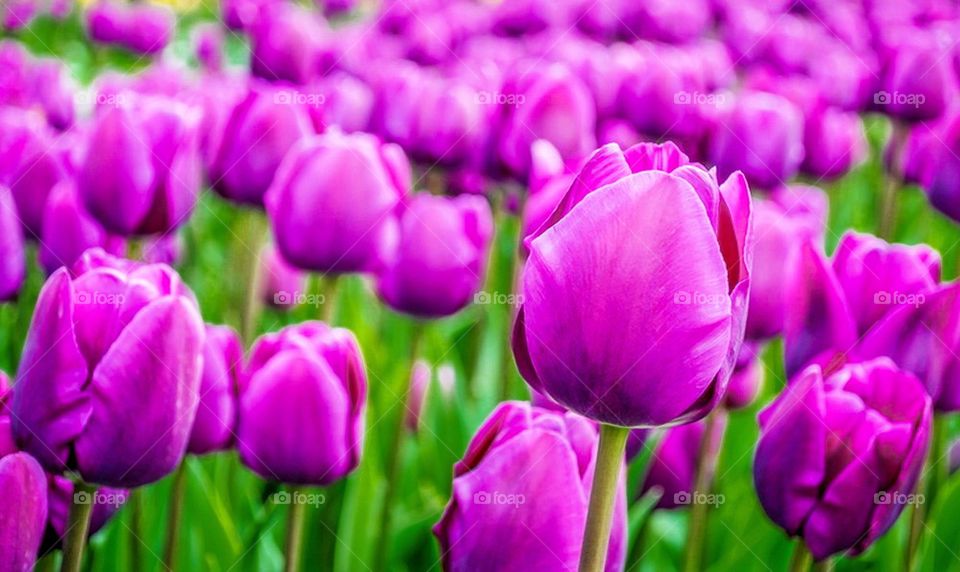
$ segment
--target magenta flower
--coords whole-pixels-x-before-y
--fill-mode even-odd
[[[40,465],[27,453],[13,453],[0,458],[0,497],[4,498],[3,518],[0,518],[0,569],[12,572],[30,572],[33,568],[44,532],[48,509],[46,487],[46,478]]]
[[[63,181],[53,188],[46,203],[42,221],[46,231],[39,244],[39,261],[49,275],[62,266],[72,266],[87,249],[99,247],[114,255],[121,255],[125,251],[126,241],[121,237],[108,233],[100,223],[89,214],[82,204],[74,183],[70,181]]]
[[[203,370],[199,391],[199,403],[188,446],[188,452],[197,455],[227,448],[233,443],[237,417],[239,389],[242,383],[243,367],[243,347],[239,337],[234,330],[227,326],[206,325],[206,340],[203,352]]]
[[[660,490],[661,495],[656,508],[667,509],[684,508],[694,502],[706,502],[701,496],[710,494],[709,491],[696,491],[695,486],[697,465],[706,432],[706,421],[700,421],[667,429],[653,451],[641,489],[643,494],[655,488]],[[719,455],[726,424],[726,416],[720,416],[714,422],[720,426],[711,432],[712,440],[706,449],[709,456],[715,458]]]
[[[26,277],[26,256],[21,225],[10,190],[0,184],[0,302],[6,301],[16,298]]]

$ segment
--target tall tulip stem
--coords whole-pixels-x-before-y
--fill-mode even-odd
[[[166,542],[164,554],[164,562],[166,570],[175,570],[178,550],[186,481],[187,471],[186,458],[177,470],[174,476],[171,490]]]
[[[599,444],[580,559],[579,572],[600,572],[604,569],[612,524],[614,504],[620,481],[620,473],[623,466],[627,439],[631,429],[617,426],[601,424]]]
[[[82,561],[90,526],[90,521],[94,505],[94,499],[98,487],[79,481],[75,484],[73,500],[69,511],[68,522],[68,528],[64,542],[63,557],[61,572],[77,572],[81,570]]]
[[[813,562],[812,556],[802,539],[798,540],[791,559],[789,567],[789,572],[805,572],[809,571]]]
[[[240,334],[245,344],[249,344],[255,336],[257,323],[261,309],[261,305],[259,296],[261,287],[259,267],[259,258],[261,249],[265,240],[267,228],[261,212],[255,209],[244,209],[240,214],[241,222],[237,240],[242,266],[240,270],[247,276],[247,281],[242,308],[242,313],[240,323]]]
[[[917,491],[925,496],[924,504],[913,504],[910,519],[904,561],[904,570],[909,572],[914,569],[916,555],[925,521],[927,517],[927,512],[946,476],[949,462],[946,451],[948,434],[946,423],[947,419],[944,414],[935,414],[931,447],[927,459],[927,463],[920,477]]]
[[[704,422],[704,430],[698,453],[695,469],[694,489],[691,493],[692,503],[683,568],[686,572],[695,572],[701,569],[701,565],[706,539],[709,503],[698,500],[711,492],[716,456],[717,432],[721,426],[718,422],[719,411],[715,410],[707,416]]]
[[[300,501],[303,497],[300,487],[292,487],[290,490],[290,506],[287,519],[287,524],[285,544],[285,563],[284,568],[285,572],[294,572],[299,569],[299,565],[302,543],[303,532],[305,521],[305,503]]]
[[[881,205],[881,210],[879,219],[878,236],[888,240],[892,237],[895,229],[897,201],[903,175],[903,149],[907,136],[907,130],[901,122],[893,120],[890,142],[889,167]]]
[[[340,274],[328,274],[323,277],[323,308],[322,317],[323,321],[332,326],[336,311],[336,301],[340,280]]]

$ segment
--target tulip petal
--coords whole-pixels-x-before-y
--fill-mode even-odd
[[[0,459],[0,496],[3,500],[4,506],[0,513],[0,570],[12,572],[29,572],[33,568],[43,535],[47,517],[47,500],[46,477],[40,465],[26,453],[14,453]]]

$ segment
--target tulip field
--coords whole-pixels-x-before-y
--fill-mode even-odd
[[[960,571],[960,3],[944,0],[0,0],[0,572],[49,571],[621,572],[626,571]]]

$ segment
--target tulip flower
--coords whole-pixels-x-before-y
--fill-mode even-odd
[[[682,508],[695,503],[710,502],[710,491],[698,491],[695,484],[698,462],[706,433],[706,421],[702,420],[697,422],[667,429],[654,450],[641,489],[641,495],[657,487],[661,493],[657,508],[666,509]],[[725,416],[720,416],[715,422],[720,426],[710,432],[711,441],[706,450],[706,455],[715,459],[719,454],[722,443],[726,421]],[[712,475],[707,481],[712,481]]]
[[[151,55],[162,52],[172,38],[175,26],[175,16],[169,8],[148,3],[128,5],[114,0],[98,0],[87,11],[86,20],[89,33],[92,39],[101,43],[118,45],[137,53]]]
[[[9,189],[0,184],[0,302],[11,300],[17,296],[26,277],[26,258],[20,221]]]
[[[266,479],[296,484],[328,485],[341,479],[357,467],[362,449],[367,384],[362,355],[353,334],[343,328],[331,328],[321,322],[306,322],[260,337],[251,350],[247,381],[241,392],[237,444],[241,461],[255,473]]]
[[[944,50],[932,35],[919,30],[912,30],[881,52],[883,60],[880,88],[874,95],[874,108],[896,118],[908,121],[920,121],[934,119],[943,114],[950,102],[951,90],[955,90],[956,79],[948,57],[944,57]]]
[[[132,105],[101,108],[90,130],[87,150],[77,173],[77,185],[86,208],[111,232],[125,236],[167,232],[184,223],[194,207],[200,187],[200,167],[197,130],[200,118],[198,110],[164,97],[130,94]]]
[[[0,370],[0,458],[17,451],[17,448],[13,437],[9,412],[9,404],[12,394],[9,378],[6,373]]]
[[[237,395],[242,381],[243,355],[243,347],[239,337],[234,330],[227,326],[206,325],[206,341],[203,353],[203,370],[199,392],[199,405],[188,445],[188,452],[199,455],[228,447],[233,440],[237,414]]]
[[[324,30],[321,21],[317,19],[313,13],[304,7],[288,2],[263,3],[256,20],[249,30],[251,53],[251,72],[253,76],[273,81],[284,81],[302,85],[307,83],[318,74],[317,65],[317,57],[319,49],[319,36]]]
[[[754,202],[754,233],[755,239],[754,260],[746,334],[748,338],[760,340],[776,336],[783,331],[788,301],[788,285],[792,283],[800,261],[801,245],[807,239],[818,245],[822,245],[826,224],[827,196],[823,191],[815,187],[789,186],[780,188],[764,200]]]
[[[224,43],[225,39],[221,28],[212,24],[197,25],[194,32],[195,52],[196,58],[207,72],[217,72],[222,71],[224,64]]]
[[[264,199],[276,244],[284,259],[299,268],[321,272],[341,273],[371,270],[377,267],[393,248],[396,240],[397,224],[394,214],[411,185],[410,165],[398,146],[380,143],[374,136],[359,133],[346,135],[333,131],[301,141],[285,157]]]
[[[558,413],[519,402],[507,402],[499,405],[476,432],[464,456],[454,467],[452,496],[440,520],[433,529],[440,543],[443,569],[448,572],[484,569],[506,571],[575,569],[580,558],[581,542],[587,515],[587,503],[596,457],[597,430],[590,422],[572,413]],[[621,570],[624,561],[626,545],[626,508],[624,482],[620,478],[617,487],[612,533],[605,571]]]
[[[916,135],[912,136],[905,152],[904,165],[907,178],[919,182],[926,192],[932,205],[946,215],[956,221],[960,219],[960,187],[957,177],[960,172],[960,161],[957,157],[957,153],[960,148],[960,114],[954,113],[946,117],[942,123],[930,127],[920,126],[916,127]]]
[[[219,149],[209,168],[209,178],[214,189],[224,197],[242,204],[262,205],[263,197],[270,185],[283,158],[296,143],[313,132],[308,114],[298,102],[291,99],[291,93],[271,88],[265,85],[254,84],[245,98],[236,104],[225,123]]]
[[[466,195],[454,198],[418,194],[410,202],[400,220],[399,243],[395,252],[387,258],[377,276],[378,292],[385,303],[395,310],[421,317],[438,317],[453,314],[469,304],[482,284],[488,248],[493,234],[493,220],[486,198]]]
[[[290,309],[298,304],[299,296],[306,291],[307,281],[307,274],[287,263],[273,245],[267,245],[262,250],[259,258],[260,286],[260,300],[266,305],[279,309]]]
[[[16,30],[28,26],[32,20],[36,17],[38,10],[38,4],[37,0],[9,0],[0,7],[0,28],[8,30]]]
[[[755,400],[761,388],[765,376],[763,363],[759,353],[760,348],[757,343],[746,341],[741,347],[740,352],[725,395],[724,406],[731,410],[740,409],[750,406]]]
[[[0,458],[0,495],[4,500],[3,510],[0,514],[0,569],[12,572],[28,572],[33,569],[44,531],[48,510],[46,486],[46,478],[40,464],[26,453],[13,453]]]
[[[316,132],[322,132],[331,127],[336,127],[345,132],[350,133],[360,131],[367,131],[373,111],[375,97],[371,88],[358,78],[342,73],[335,73],[323,79],[322,90],[325,98],[322,106],[314,106],[309,108]]]
[[[248,29],[255,25],[263,8],[270,5],[284,2],[286,0],[222,0],[220,4],[223,21],[226,26],[233,30],[243,30]]]
[[[194,297],[172,269],[163,265],[146,265],[115,258],[97,250],[89,250],[69,271],[63,267],[55,272],[42,288],[25,344],[12,402],[13,432],[20,448],[34,455],[51,472],[75,471],[86,481],[126,489],[159,480],[177,466],[185,451],[198,404],[204,331]]]
[[[843,175],[853,166],[863,161],[867,154],[868,149],[862,121],[857,114],[838,110],[833,108],[825,108],[807,116],[804,134],[804,159],[800,170],[809,175],[820,179],[835,178]]]
[[[70,181],[63,181],[53,188],[46,203],[42,221],[46,231],[39,245],[39,261],[49,275],[62,266],[71,266],[87,249],[99,247],[114,255],[122,255],[127,245],[122,238],[109,233],[86,210],[81,203],[75,184]]]
[[[530,257],[522,275],[522,304],[515,325],[513,349],[520,371],[531,386],[569,409],[603,423],[627,427],[654,426],[693,421],[707,414],[722,398],[742,340],[752,254],[749,195],[744,179],[738,173],[720,185],[711,173],[693,164],[673,145],[642,144],[621,152],[616,146],[604,146],[590,158],[552,216],[528,241]],[[674,214],[670,217],[653,216],[664,208]],[[610,325],[629,323],[627,330]]]
[[[754,479],[760,502],[769,517],[790,535],[800,537],[818,561],[842,551],[855,556],[867,548],[890,528],[912,496],[928,447],[932,416],[930,399],[914,376],[897,368],[884,358],[848,366],[825,378],[818,365],[805,369],[759,417],[761,429],[754,465]]]
[[[742,170],[750,184],[762,188],[773,188],[788,182],[797,172],[804,157],[803,137],[804,133],[804,118],[798,107],[788,100],[772,93],[756,92],[744,92],[737,97],[730,110],[723,113],[710,142],[710,157],[723,177],[736,170]]]

